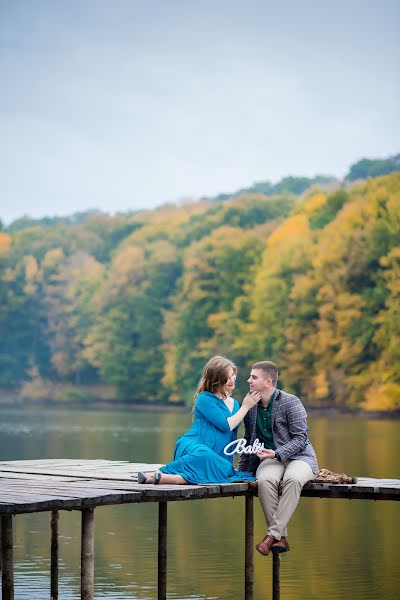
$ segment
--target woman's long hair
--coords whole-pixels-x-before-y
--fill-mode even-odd
[[[198,385],[194,398],[195,400],[201,392],[206,391],[216,394],[221,394],[225,397],[226,395],[224,387],[228,381],[230,369],[233,369],[234,373],[237,374],[237,366],[230,360],[221,356],[215,356],[210,359],[204,368],[203,373]]]

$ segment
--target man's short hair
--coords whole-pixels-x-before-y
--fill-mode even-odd
[[[260,361],[252,365],[252,369],[257,369],[262,370],[265,378],[271,378],[273,386],[276,386],[278,379],[278,369],[274,363],[270,361]]]

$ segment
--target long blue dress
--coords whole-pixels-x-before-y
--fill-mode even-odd
[[[224,447],[229,443],[237,438],[237,432],[239,425],[231,431],[227,419],[239,410],[239,403],[235,399],[232,413],[220,398],[209,392],[201,392],[196,400],[194,411],[194,419],[192,427],[176,441],[174,460],[160,469],[164,473],[182,476],[187,481],[192,484],[221,483],[229,483],[237,481],[255,481],[254,476],[249,472],[235,470],[233,466],[233,456],[224,455]]]

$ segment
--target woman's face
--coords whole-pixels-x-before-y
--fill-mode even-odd
[[[225,392],[229,397],[233,391],[235,387],[236,375],[236,373],[232,367],[230,367],[228,373],[228,378],[226,383],[224,387]]]

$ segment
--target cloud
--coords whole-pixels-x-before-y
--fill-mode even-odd
[[[78,5],[60,5],[45,1],[33,7],[31,2],[3,9],[0,27],[2,94],[0,101],[0,158],[5,171],[0,182],[0,217],[8,221],[24,213],[38,216],[49,213],[64,214],[94,206],[110,212],[153,206],[182,197],[209,195],[244,187],[256,180],[274,180],[289,174],[329,173],[343,176],[351,163],[363,156],[384,156],[398,152],[400,86],[394,75],[399,58],[400,44],[394,32],[400,9],[394,2],[363,2],[361,13],[357,2],[328,4],[287,2],[279,6],[271,2],[255,2],[248,5],[238,2],[205,3],[156,2],[153,8],[123,1],[111,9],[108,2],[86,0]]]

